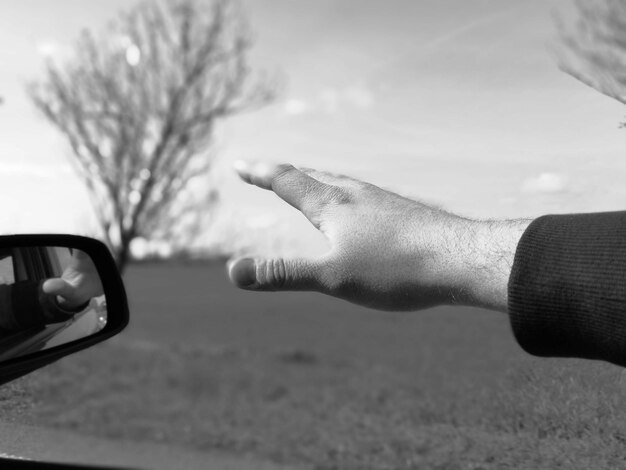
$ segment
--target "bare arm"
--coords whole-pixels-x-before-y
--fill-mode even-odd
[[[239,163],[236,168],[243,181],[274,192],[281,198],[302,212],[330,241],[331,250],[321,258],[279,259],[248,258],[236,260],[230,267],[230,278],[241,288],[262,291],[293,290],[314,290],[369,307],[387,310],[416,310],[442,304],[452,304],[478,306],[507,312],[507,287],[517,243],[531,220],[479,221],[460,217],[354,179],[309,169],[296,169],[290,165],[249,164]]]

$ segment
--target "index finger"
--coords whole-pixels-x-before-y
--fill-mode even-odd
[[[319,181],[288,164],[250,163],[239,161],[234,164],[235,169],[241,178],[248,183],[274,192],[282,199],[300,211],[312,221],[320,207],[327,203],[330,198],[332,187]]]

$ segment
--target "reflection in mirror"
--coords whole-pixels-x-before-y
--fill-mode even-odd
[[[34,246],[4,247],[0,249],[0,361],[36,352],[92,335],[103,329],[107,321],[107,309],[101,281],[96,267],[90,256],[79,250],[66,247]]]

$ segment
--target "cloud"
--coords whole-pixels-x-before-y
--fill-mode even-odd
[[[371,89],[364,84],[360,83],[354,85],[341,88],[328,87],[320,90],[313,99],[306,101],[302,99],[293,98],[285,101],[283,108],[284,113],[290,116],[296,116],[315,112],[329,114],[333,114],[347,110],[364,110],[372,107],[375,103],[375,96]]]
[[[43,58],[47,60],[62,60],[70,56],[71,52],[71,49],[69,45],[52,40],[45,40],[37,43],[36,48],[39,55]]]
[[[37,49],[39,54],[44,57],[49,58],[55,56],[59,53],[60,48],[58,44],[52,41],[43,41],[37,45]]]
[[[319,93],[319,98],[321,109],[330,114],[346,109],[355,108],[361,110],[369,108],[374,104],[375,100],[373,92],[368,87],[363,84],[354,85],[342,88],[326,88]]]
[[[357,86],[350,87],[344,90],[343,95],[345,100],[349,103],[358,108],[363,109],[371,107],[374,103],[374,98],[373,94],[370,89],[362,85],[355,85]]]
[[[295,116],[304,114],[311,110],[311,105],[303,100],[297,99],[290,99],[285,102],[284,107],[284,111],[286,114]]]
[[[526,193],[535,194],[551,194],[562,193],[568,191],[568,179],[563,175],[556,173],[545,172],[535,176],[527,178],[522,185],[522,191]]]

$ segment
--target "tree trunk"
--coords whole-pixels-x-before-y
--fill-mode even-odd
[[[129,249],[130,245],[130,241],[123,240],[121,245],[118,250],[115,258],[118,270],[121,276],[123,274],[127,265],[130,260],[130,251]]]

